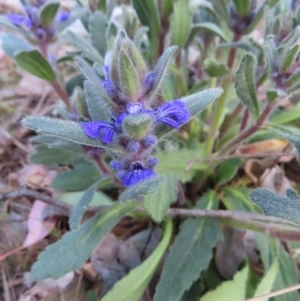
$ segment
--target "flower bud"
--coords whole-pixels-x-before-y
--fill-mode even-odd
[[[123,121],[122,124],[123,129],[125,133],[128,137],[136,138],[137,139],[141,139],[146,136],[152,125],[153,121],[153,117],[149,114],[143,113],[145,114],[130,115],[126,116]]]

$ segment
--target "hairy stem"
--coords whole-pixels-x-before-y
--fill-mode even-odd
[[[259,118],[258,118],[256,123],[246,130],[240,133],[236,138],[231,141],[226,145],[219,151],[219,155],[223,155],[229,153],[232,148],[236,147],[242,142],[253,134],[260,129],[260,128],[267,119],[275,107],[276,106],[276,102],[269,102]]]
[[[71,103],[69,97],[66,92],[62,87],[58,80],[55,80],[55,81],[51,83],[53,88],[56,92],[58,95],[63,101],[69,110],[70,108],[71,110]]]
[[[223,114],[229,87],[230,86],[232,77],[229,75],[224,79],[222,87],[223,89],[223,93],[219,99],[219,101],[214,104],[215,110],[213,115],[212,118],[211,130],[206,142],[205,151],[205,155],[207,156],[212,153],[215,140],[218,133],[219,128],[221,124]],[[227,67],[230,69],[234,68],[233,67],[236,54],[236,48],[231,48],[228,58],[227,63]],[[235,35],[233,39],[233,43],[239,40],[240,39],[240,35]]]

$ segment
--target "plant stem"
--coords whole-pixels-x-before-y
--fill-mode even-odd
[[[51,84],[53,88],[61,99],[64,102],[68,109],[71,109],[71,104],[69,98],[69,97],[57,79],[56,78],[54,82],[51,82]],[[48,61],[48,44],[46,43],[41,42],[39,45],[41,52],[47,61]]]
[[[56,92],[58,95],[63,101],[69,110],[70,108],[71,110],[71,104],[69,98],[69,97],[66,92],[62,87],[60,83],[56,80],[55,81],[51,83],[51,84],[53,88]]]
[[[205,151],[205,155],[208,156],[212,153],[213,148],[217,133],[221,124],[222,118],[223,113],[226,101],[226,99],[231,80],[232,77],[229,75],[224,79],[222,87],[224,91],[220,98],[218,102],[214,104],[215,110],[215,111],[212,118],[211,130],[206,142]],[[233,67],[236,54],[236,48],[231,48],[228,58],[227,63],[227,67],[230,69],[234,68]],[[233,42],[239,41],[240,37],[239,35],[235,35],[233,39]]]
[[[257,131],[263,124],[267,119],[275,107],[276,106],[276,102],[269,102],[259,118],[257,120],[256,124],[255,124],[246,130],[240,133],[236,138],[231,141],[226,145],[219,151],[219,155],[223,155],[229,153],[232,148],[237,146],[243,141]]]
[[[246,107],[244,113],[242,120],[242,122],[240,128],[240,132],[244,131],[246,129],[249,118],[249,111]]]

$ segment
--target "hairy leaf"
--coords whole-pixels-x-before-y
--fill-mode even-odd
[[[230,28],[230,15],[228,10],[228,6],[226,0],[212,0],[213,7],[216,12],[221,18],[223,20],[224,20],[228,27]]]
[[[278,55],[275,43],[275,37],[272,35],[270,35],[266,37],[264,46],[265,50],[265,58],[267,67],[270,73],[272,71],[276,65],[278,57]]]
[[[244,16],[248,15],[249,11],[250,13],[251,1],[249,0],[233,0],[234,4],[239,15]]]
[[[111,98],[107,95],[106,91],[104,90],[102,81],[94,69],[82,58],[78,56],[75,60],[76,60],[77,65],[81,72],[86,78],[90,83],[88,86],[90,95],[91,96],[95,97],[97,93],[98,95],[99,93],[98,101],[102,100],[102,99],[108,104],[112,106],[114,106],[115,105]]]
[[[80,224],[83,215],[89,204],[92,200],[95,193],[98,187],[99,183],[98,181],[97,183],[95,183],[87,189],[87,190],[82,196],[79,201],[77,205],[73,207],[71,213],[69,221],[70,226],[71,230],[77,230]]]
[[[11,34],[5,34],[0,36],[1,42],[1,46],[6,55],[7,55],[11,58],[14,59],[15,54],[19,51],[23,51],[23,50],[27,51],[31,49],[32,47],[24,41],[18,38]]]
[[[100,179],[99,169],[95,165],[93,161],[89,161],[82,158],[70,164],[72,165],[72,169],[58,174],[51,183],[51,187],[56,190],[67,191],[77,191],[84,190],[91,186],[94,183]]]
[[[140,0],[132,0],[134,8],[142,24],[150,29],[148,33],[150,37],[157,38],[157,35],[160,31],[160,24],[159,15],[156,3],[154,0],[146,0],[148,1]]]
[[[137,197],[142,195],[146,195],[150,193],[153,193],[161,184],[162,178],[159,176],[155,176],[147,180],[142,182],[125,189],[121,194],[119,197],[119,201],[122,203],[126,201],[135,199]]]
[[[208,266],[213,254],[212,251],[216,244],[222,237],[221,231],[217,220],[210,218],[189,218],[182,224],[180,232],[176,238],[171,248],[159,282],[156,289],[156,293],[154,297],[154,301],[174,301],[179,300],[185,291],[190,288],[193,283]],[[213,191],[209,191],[205,196],[200,199],[196,206],[197,209],[213,209],[217,208],[217,194]]]
[[[84,89],[86,93],[86,97],[85,99],[90,117],[94,121],[109,121],[110,119],[109,111],[108,109],[108,105],[98,92],[98,90],[92,82],[88,80],[87,79],[84,83]]]
[[[267,89],[266,92],[268,101],[273,101],[277,99],[279,97],[283,97],[287,96],[287,93],[284,91],[280,89],[269,88],[271,89]]]
[[[224,63],[219,63],[216,61],[212,59],[206,59],[204,62],[204,69],[207,74],[211,77],[221,77],[227,75],[230,71]]]
[[[283,197],[263,188],[259,188],[261,189],[256,189],[250,192],[250,198],[257,206],[261,207],[266,215],[271,216],[280,217],[300,225],[300,196],[296,192],[291,189],[286,190],[287,197]]]
[[[238,70],[235,76],[235,88],[237,95],[242,103],[247,107],[250,112],[257,117],[260,115],[258,101],[256,95],[255,75],[256,63],[256,58],[249,53],[245,53],[243,57]]]
[[[16,54],[15,58],[20,67],[27,71],[28,72],[42,79],[46,80],[50,82],[54,81],[56,76],[51,66],[41,53],[37,50],[32,50],[30,51],[22,51]]]
[[[300,161],[300,137],[299,133],[291,131],[291,130],[286,128],[282,126],[278,126],[272,125],[273,126],[268,126],[269,129],[277,134],[283,138],[287,140],[296,148],[297,154],[297,160]]]
[[[154,221],[160,223],[163,219],[165,214],[169,207],[171,203],[175,202],[177,199],[178,186],[177,185],[177,180],[173,173],[169,171],[159,174],[162,176],[162,183],[154,193],[149,194],[145,196],[144,201],[144,207],[148,212],[151,216]]]
[[[281,72],[285,72],[289,70],[292,66],[294,63],[298,53],[299,47],[299,45],[297,44],[292,47],[289,48],[283,58],[280,66]]]
[[[173,6],[173,13],[170,20],[171,40],[171,45],[178,45],[179,47],[183,47],[188,38],[191,28],[191,14],[188,6],[186,0],[175,0]]]
[[[108,294],[103,297],[102,301],[138,301],[147,287],[153,276],[167,248],[171,238],[172,232],[172,221],[169,217],[166,223],[166,227],[162,241],[160,243],[155,250],[141,265],[134,269],[130,271],[130,273],[115,284],[113,288]]]
[[[91,139],[85,135],[82,128],[79,123],[67,120],[64,120],[46,117],[35,117],[27,117],[22,120],[22,125],[36,131],[39,134],[43,134],[53,136],[80,144],[93,146],[100,147],[107,149],[111,149],[117,151],[118,151],[119,147],[113,144],[107,144],[103,143],[98,139]]]
[[[76,34],[71,31],[68,31],[60,36],[62,39],[67,41],[74,45],[77,50],[81,52],[82,56],[86,58],[95,62],[97,62],[103,65],[103,59],[101,55],[99,53],[92,45],[88,40]]]
[[[45,3],[41,9],[40,14],[40,18],[43,25],[48,26],[52,23],[59,9],[61,3],[52,1],[49,3]]]
[[[107,25],[107,19],[105,15],[100,11],[95,11],[90,18],[90,22],[89,27],[91,36],[92,44],[98,51],[101,55],[103,57],[105,57],[106,52],[107,48],[106,33]]]
[[[202,111],[210,104],[215,100],[223,93],[223,89],[219,88],[212,88],[205,90],[185,97],[180,100],[184,101],[187,107],[190,112],[191,118],[192,118],[197,115]],[[173,131],[174,129],[168,126],[163,124],[158,124],[155,129],[156,135],[160,138]]]
[[[209,22],[204,22],[202,23],[194,24],[192,28],[193,30],[200,29],[205,29],[212,32],[213,33],[218,36],[226,42],[228,39],[226,35],[222,29],[216,24]]]
[[[163,54],[159,59],[154,69],[155,76],[155,80],[153,86],[151,90],[150,98],[150,102],[154,100],[157,93],[162,86],[163,83],[167,74],[170,63],[176,52],[178,48],[177,46],[169,46]]]
[[[81,268],[82,264],[86,261],[95,248],[118,221],[126,214],[132,211],[138,204],[137,202],[127,202],[124,204],[119,204],[112,206],[104,212],[93,217],[79,227],[78,231],[71,231],[63,235],[62,239],[47,247],[39,256],[37,262],[32,266],[31,275],[33,280],[39,281],[49,277],[55,279],[60,277],[71,271]]]

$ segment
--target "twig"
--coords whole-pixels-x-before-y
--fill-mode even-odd
[[[287,288],[281,289],[277,291],[266,294],[256,297],[245,300],[246,301],[260,301],[267,300],[272,297],[283,295],[283,294],[298,290],[299,288],[300,290],[300,284],[292,286],[291,286]]]
[[[291,226],[299,231],[297,226],[290,222],[283,219],[277,217],[267,216],[260,214],[248,212],[239,211],[217,210],[204,210],[192,209],[170,208],[166,214],[171,216],[175,216],[180,215],[180,216],[199,217],[214,217],[218,218],[222,220],[226,220],[252,225],[258,229],[268,232],[271,234],[283,236],[285,234],[295,235],[288,230],[290,229],[278,229],[278,224],[287,226]],[[7,193],[0,195],[0,202],[8,199],[26,196],[41,200],[46,203],[63,209],[69,211],[73,208],[73,206],[62,202],[54,198],[43,193],[38,192],[30,189],[25,188],[21,188],[20,190]],[[105,206],[98,206],[96,207],[91,207],[87,208],[87,212],[100,212],[105,209]],[[145,209],[141,208],[137,208],[136,211],[145,212]],[[266,223],[275,223],[276,229],[274,226]],[[264,222],[265,224],[260,223]]]
[[[73,206],[65,203],[44,193],[38,192],[34,190],[23,187],[22,188],[16,191],[9,192],[4,194],[0,194],[0,201],[4,201],[8,199],[11,199],[20,197],[24,196],[31,197],[35,199],[38,199],[50,205],[69,211],[73,208]],[[87,211],[92,212],[100,212],[105,207],[98,206],[94,206],[96,207],[91,207],[87,208]]]
[[[295,227],[295,224],[280,218],[254,213],[241,211],[218,210],[206,210],[192,209],[170,208],[166,214],[173,216],[181,215],[179,216],[200,217],[215,217],[225,219],[229,219],[243,222],[256,220],[259,221],[264,221],[271,222],[279,224],[287,225]]]
[[[274,154],[265,152],[265,153],[249,155],[243,154],[230,155],[213,157],[200,159],[197,159],[189,161],[185,169],[185,171],[188,171],[191,166],[196,163],[207,162],[217,161],[221,161],[230,159],[235,158],[245,159],[258,158],[266,158],[264,157],[272,158],[276,159],[277,158],[285,156],[293,156],[296,154],[293,152],[286,152],[278,154]]]

